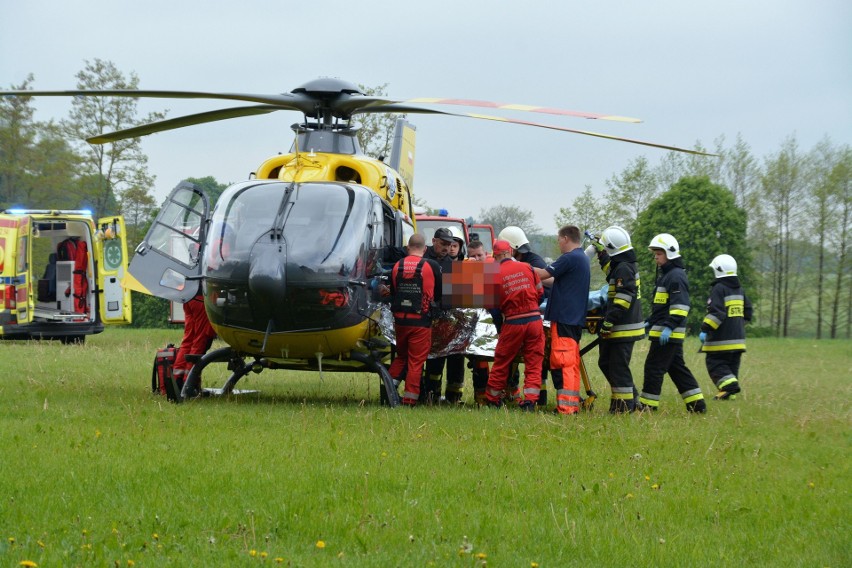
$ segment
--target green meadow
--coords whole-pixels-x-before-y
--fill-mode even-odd
[[[743,392],[736,401],[709,402],[707,415],[688,415],[668,378],[659,413],[618,416],[607,414],[608,393],[592,352],[585,358],[600,400],[592,411],[565,420],[548,412],[528,414],[506,409],[448,408],[389,409],[379,406],[378,379],[368,374],[268,371],[247,377],[237,387],[260,392],[221,399],[202,399],[176,406],[150,392],[151,364],[156,347],[180,339],[180,331],[119,329],[88,338],[82,347],[54,342],[2,342],[0,350],[0,566],[20,566],[540,566],[852,566],[852,514],[850,462],[852,348],[850,342],[777,339],[750,339],[741,377]],[[684,351],[709,400],[714,391],[692,338]],[[221,386],[226,371],[210,368],[205,374],[206,386]],[[634,352],[634,372],[640,384],[647,343]]]

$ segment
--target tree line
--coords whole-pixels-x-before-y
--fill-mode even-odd
[[[693,307],[691,321],[694,328],[703,312],[699,304],[713,278],[707,265],[714,255],[726,252],[737,258],[747,292],[754,298],[757,309],[752,331],[779,336],[850,337],[852,318],[852,282],[847,238],[850,219],[850,180],[852,176],[852,149],[826,138],[804,152],[793,135],[784,140],[775,151],[761,159],[755,156],[740,134],[730,147],[723,136],[714,141],[715,158],[669,152],[654,166],[642,155],[607,180],[599,192],[589,186],[569,205],[554,215],[555,228],[570,222],[596,234],[615,223],[630,231],[641,261],[645,302],[653,285],[654,266],[649,255],[640,254],[655,233],[670,232],[678,239],[692,282]],[[165,118],[165,112],[139,116],[136,98],[74,97],[68,117],[58,121],[36,122],[32,97],[0,97],[0,207],[91,209],[96,216],[122,214],[127,222],[129,247],[139,244],[158,208],[151,191],[154,182],[138,138],[104,145],[87,144],[84,139],[105,132],[120,130]],[[535,250],[544,255],[558,256],[555,237],[535,224],[532,212],[510,204],[502,204],[480,211],[478,222],[492,224],[497,232],[508,224],[523,227]],[[139,79],[134,73],[123,74],[112,62],[94,59],[76,74],[76,89],[138,89]],[[359,135],[364,151],[373,156],[388,155],[395,116],[366,116]],[[134,297],[134,311],[147,323],[161,306]],[[209,176],[189,179],[201,185],[216,198],[226,186]],[[30,91],[35,77],[31,75],[9,89]],[[361,89],[369,95],[383,96],[387,85]],[[699,142],[694,149],[707,151]]]

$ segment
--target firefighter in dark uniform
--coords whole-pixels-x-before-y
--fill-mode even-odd
[[[391,272],[390,294],[392,298],[391,307],[394,317],[396,344],[396,356],[388,371],[397,386],[403,379],[405,383],[402,404],[408,406],[415,406],[420,398],[422,369],[431,348],[431,323],[436,298],[439,298],[442,290],[440,268],[434,260],[423,258],[426,249],[424,236],[415,233],[409,239],[407,256],[395,264]]]
[[[636,254],[627,231],[618,226],[611,226],[603,232],[596,246],[601,267],[605,273],[608,286],[608,296],[604,316],[599,333],[600,337],[598,365],[611,387],[611,400],[609,409],[611,413],[632,412],[635,408],[635,388],[632,374],[629,367],[635,342],[644,339],[645,329],[640,299],[640,278],[636,261]]]
[[[534,411],[540,391],[542,362],[544,357],[544,331],[539,306],[543,293],[543,285],[531,266],[515,261],[511,256],[511,247],[507,241],[495,240],[493,247],[494,262],[500,262],[500,286],[498,290],[498,297],[503,323],[495,350],[494,360],[486,392],[488,406],[502,407],[502,399],[513,364],[518,354],[522,354],[524,359],[524,397],[518,404],[523,410]]]
[[[706,405],[703,394],[694,376],[686,365],[683,356],[683,342],[685,337],[687,316],[690,308],[689,286],[677,240],[669,233],[662,233],[652,238],[649,248],[654,254],[658,272],[656,281],[651,313],[648,320],[650,346],[644,368],[644,382],[639,401],[642,409],[657,410],[659,404],[664,375],[668,373],[678,390],[689,412],[706,412]]]
[[[448,401],[456,403],[461,401],[461,387],[459,383],[463,386],[464,366],[464,355],[432,358],[426,361],[423,386],[421,390],[421,401],[431,404],[438,403],[440,399],[442,378],[445,364],[447,368],[448,381],[446,397]],[[441,227],[435,231],[431,246],[427,247],[423,257],[435,261],[440,267],[442,273],[449,273],[451,269],[451,264],[455,259],[450,254],[450,248],[454,243],[454,235],[449,228]],[[440,303],[441,298],[437,297],[436,302]]]
[[[718,400],[733,400],[741,390],[738,379],[741,358],[746,349],[745,344],[745,323],[752,318],[752,305],[742,288],[737,275],[737,262],[731,255],[723,254],[714,258],[710,265],[714,272],[716,278],[711,288],[710,296],[707,301],[707,313],[702,323],[699,338],[702,343],[701,351],[706,353],[706,365],[708,373],[719,391],[714,398]]]
[[[522,229],[516,226],[506,226],[498,235],[498,239],[508,241],[512,248],[512,258],[536,268],[545,269],[548,263],[539,255],[531,250],[528,239]],[[537,403],[541,406],[547,406],[547,396],[546,383],[549,366],[549,351],[546,346],[545,356],[543,361],[541,393]],[[516,369],[510,378],[509,383],[510,390],[518,391],[519,377]],[[544,286],[544,299],[548,299],[550,295],[551,280],[547,280]]]

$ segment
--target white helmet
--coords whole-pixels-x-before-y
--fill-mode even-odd
[[[506,226],[499,234],[497,238],[499,240],[506,240],[511,246],[511,247],[523,253],[529,251],[529,241],[521,228],[516,226]]]
[[[466,244],[464,234],[458,226],[452,225],[448,227],[448,228],[454,239],[460,240],[460,244]]]
[[[723,254],[715,257],[711,262],[709,266],[713,269],[716,278],[723,278],[729,276],[737,276],[737,262],[733,257],[727,254]]]
[[[656,249],[660,249],[665,251],[667,259],[670,260],[680,257],[678,241],[670,234],[666,233],[662,233],[654,237],[649,244],[649,249],[653,250]]]
[[[615,256],[633,249],[630,237],[626,230],[618,226],[611,226],[604,230],[600,237],[600,241],[604,246],[607,253],[611,256]]]

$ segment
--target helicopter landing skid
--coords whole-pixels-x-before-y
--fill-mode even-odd
[[[401,402],[395,385],[393,379],[384,365],[379,359],[378,353],[373,354],[369,354],[358,352],[351,352],[350,357],[365,364],[368,368],[378,374],[382,382],[382,386],[386,397],[382,395],[382,403],[392,408],[399,406]]]
[[[240,356],[230,347],[225,347],[210,352],[201,357],[192,367],[182,388],[180,400],[186,400],[203,396],[219,396],[231,394],[242,394],[255,391],[234,391],[234,385],[246,374],[253,369],[251,364],[246,364],[244,359]],[[208,364],[227,361],[228,368],[234,371],[221,389],[201,389],[201,374]]]
[[[260,392],[259,390],[241,390],[233,389],[226,392],[224,388],[203,388],[201,396],[206,397],[216,397],[230,395],[235,395],[256,394]]]

